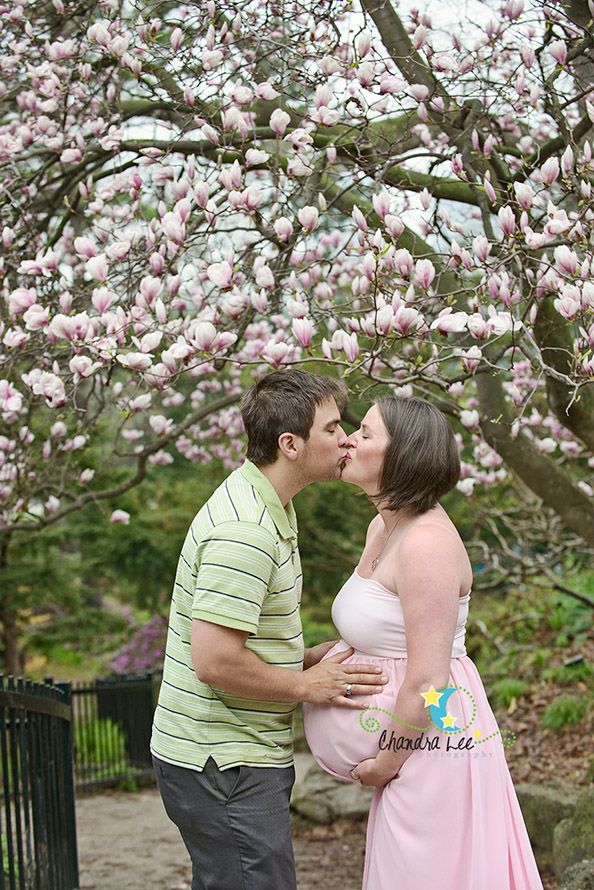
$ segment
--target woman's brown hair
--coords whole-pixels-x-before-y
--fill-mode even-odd
[[[377,404],[389,437],[389,441],[380,474],[380,491],[373,497],[373,501],[393,510],[405,509],[415,514],[422,514],[433,508],[440,498],[455,486],[460,476],[460,461],[458,449],[452,429],[443,414],[429,402],[418,398],[408,398],[393,396],[386,396],[378,399]]]

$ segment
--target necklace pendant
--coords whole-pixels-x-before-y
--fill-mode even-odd
[[[379,556],[372,560],[371,567],[372,567],[372,571],[373,573],[376,569],[379,562]]]

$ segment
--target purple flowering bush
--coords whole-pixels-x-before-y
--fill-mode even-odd
[[[150,620],[136,630],[126,644],[121,647],[107,666],[114,673],[122,674],[149,670],[161,667],[164,656],[167,628],[167,620],[159,615],[154,615]]]

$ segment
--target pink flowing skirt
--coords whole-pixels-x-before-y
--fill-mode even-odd
[[[420,736],[419,748],[411,753],[395,779],[375,794],[369,815],[363,890],[503,890],[543,890],[506,760],[498,727],[476,667],[468,655],[451,659],[450,685],[458,688],[450,696],[446,706],[462,733],[441,732],[428,718],[428,727]],[[350,770],[361,761],[377,755],[380,744],[398,746],[398,733],[392,735],[394,702],[406,672],[406,658],[390,659],[375,657],[356,651],[346,663],[378,663],[390,680],[380,695],[364,697],[370,708],[362,712],[339,707],[304,705],[304,726],[309,747],[318,765],[337,778],[351,782]],[[326,657],[345,647],[340,642]]]

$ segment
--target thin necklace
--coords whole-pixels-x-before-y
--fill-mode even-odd
[[[394,525],[385,538],[379,553],[372,561],[371,565],[372,569],[372,574],[376,569],[378,564],[381,558],[387,543],[390,537],[401,519],[397,519]]]

